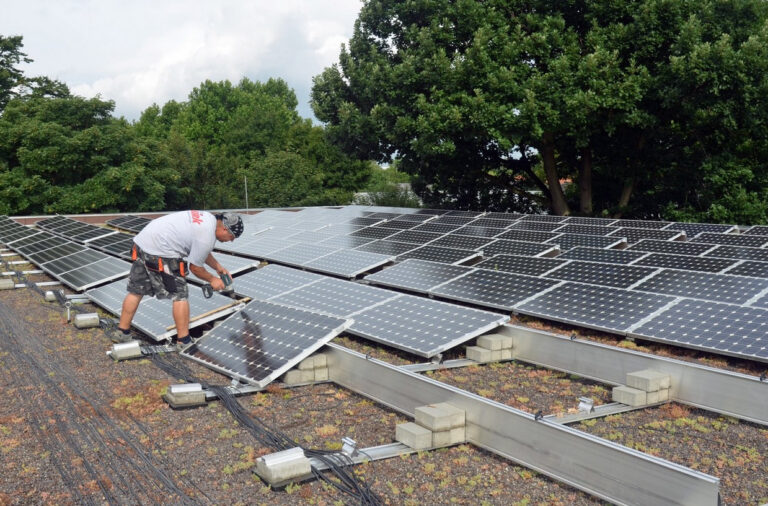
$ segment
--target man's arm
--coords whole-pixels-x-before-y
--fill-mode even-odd
[[[207,257],[205,263],[212,268],[220,275],[223,274],[230,274],[228,270],[223,267],[215,258],[211,252]]]

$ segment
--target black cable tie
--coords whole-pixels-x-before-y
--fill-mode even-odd
[[[367,354],[366,352],[365,358],[366,360],[370,360],[372,357],[369,351]]]
[[[765,382],[767,378],[768,380],[768,375],[765,371],[761,374],[760,379],[760,381],[763,382]]]
[[[534,416],[534,420],[537,421],[543,419],[543,414],[542,410],[538,410],[535,414]]]
[[[576,333],[572,333],[570,336],[570,340],[573,341],[575,341],[577,339],[577,335]]]

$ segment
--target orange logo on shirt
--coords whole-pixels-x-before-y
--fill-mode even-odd
[[[203,220],[202,216],[200,212],[196,210],[191,210],[190,212],[193,223],[198,224],[202,224]]]

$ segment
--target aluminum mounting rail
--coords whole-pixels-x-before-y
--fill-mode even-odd
[[[647,369],[651,369],[671,375],[670,399],[683,404],[723,414],[763,425],[768,425],[768,382],[756,377],[669,358],[578,339],[574,340],[564,336],[513,325],[505,325],[495,331],[513,337],[513,358],[522,361],[552,369],[560,370],[605,383],[617,385],[625,384],[627,373]]]
[[[600,498],[619,504],[648,505],[719,505],[719,479],[665,460],[657,458],[545,419],[536,419],[533,415],[366,356],[335,344],[326,345],[330,380],[402,413],[413,416],[416,407],[433,403],[448,402],[466,411],[466,436],[468,442]]]

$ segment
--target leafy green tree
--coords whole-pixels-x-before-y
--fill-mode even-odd
[[[315,115],[328,124],[328,136],[347,153],[361,159],[400,160],[402,169],[415,175],[414,184],[429,205],[455,204],[459,207],[532,210],[542,205],[559,214],[629,214],[652,217],[679,207],[689,219],[712,219],[724,216],[722,209],[737,205],[734,217],[750,221],[762,219],[756,210],[765,205],[766,108],[768,5],[758,0],[688,2],[681,0],[637,0],[610,3],[587,0],[560,2],[536,0],[456,0],[369,0],[364,3],[348,46],[342,48],[339,65],[330,67],[314,79],[312,96]],[[567,194],[560,188],[562,180],[573,180],[573,192]],[[738,178],[724,176],[736,167],[745,172]]]
[[[32,61],[26,54],[22,52],[23,42],[23,36],[6,36],[0,35],[0,114],[4,110],[9,100],[18,95],[17,87],[23,83],[23,73],[17,66],[22,63],[28,63]]]

